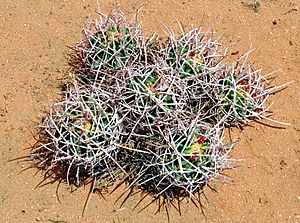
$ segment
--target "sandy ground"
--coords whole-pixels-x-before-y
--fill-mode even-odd
[[[256,67],[262,68],[265,74],[274,71],[280,76],[275,80],[277,84],[294,81],[290,87],[284,91],[274,95],[271,99],[275,101],[273,108],[277,112],[272,118],[292,124],[287,129],[277,129],[255,124],[247,128],[242,132],[235,130],[232,137],[241,140],[232,152],[233,159],[243,159],[241,168],[224,171],[231,179],[231,183],[216,182],[211,184],[218,192],[213,192],[207,187],[204,192],[207,198],[202,200],[206,217],[192,204],[181,203],[181,216],[174,208],[170,210],[171,222],[300,222],[300,82],[300,0],[261,0],[259,5],[253,0],[219,0],[215,1],[203,0],[155,0],[149,1],[129,0],[120,2],[122,9],[130,15],[143,5],[140,17],[144,28],[153,31],[162,32],[163,28],[159,22],[159,18],[176,30],[176,24],[172,16],[176,17],[186,26],[199,24],[202,20],[205,27],[212,27],[219,35],[223,35],[223,43],[235,43],[230,50],[238,56],[252,48],[256,49],[251,55],[251,60],[255,61]],[[47,107],[51,98],[58,94],[60,79],[67,68],[65,56],[67,51],[66,45],[72,46],[81,36],[82,21],[88,16],[95,16],[97,2],[90,0],[0,0],[0,125],[0,223],[51,222],[112,222],[120,223],[143,222],[167,222],[166,211],[155,214],[158,204],[153,204],[141,212],[137,211],[150,202],[150,198],[145,199],[136,210],[131,211],[141,197],[137,195],[128,199],[121,208],[121,201],[115,202],[122,192],[122,188],[111,195],[98,196],[94,194],[84,217],[80,217],[89,188],[82,188],[71,194],[69,185],[61,184],[58,192],[61,204],[56,195],[57,183],[49,184],[39,188],[35,188],[43,178],[43,173],[31,169],[21,172],[31,164],[20,162],[8,162],[8,160],[27,155],[30,147],[35,141],[32,134],[33,126],[39,122],[43,109]],[[114,6],[112,1],[102,1],[103,12],[107,12]]]

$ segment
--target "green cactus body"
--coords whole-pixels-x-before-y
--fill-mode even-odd
[[[236,111],[233,116],[234,119],[243,119],[248,113],[249,115],[249,111],[253,111],[254,107],[253,101],[249,97],[247,94],[249,90],[247,87],[237,84],[234,88],[234,84],[232,80],[228,77],[224,84],[225,89],[222,95],[224,95],[221,97],[225,98],[225,102],[223,104],[223,110],[225,114],[229,114],[234,107],[235,112]]]
[[[89,179],[93,177],[99,176],[110,170],[112,174],[119,171],[113,169],[107,170],[114,165],[111,164],[108,166],[109,159],[116,156],[118,152],[115,144],[119,143],[120,137],[118,133],[121,127],[117,123],[118,117],[111,106],[104,102],[106,98],[97,93],[86,89],[75,89],[71,88],[63,100],[55,104],[51,107],[49,116],[44,121],[44,125],[48,127],[42,132],[47,139],[47,156],[52,157],[53,161],[53,165],[60,165],[61,171],[67,171],[68,180],[71,179],[78,183],[83,179]]]
[[[171,49],[168,55],[167,61],[168,65],[176,69],[178,69],[178,71],[181,77],[191,76],[192,75],[196,75],[202,72],[203,70],[203,62],[201,54],[198,50],[192,50],[194,46],[185,46],[181,43],[180,42],[176,49]]]
[[[209,140],[200,134],[194,134],[193,138],[192,138],[191,142],[186,145],[186,141],[184,141],[178,145],[177,146],[177,150],[180,151],[184,159],[180,158],[177,158],[174,162],[172,166],[172,170],[175,170],[175,178],[178,180],[183,180],[185,176],[186,177],[191,180],[197,175],[197,171],[192,171],[196,168],[201,168],[202,164],[204,166],[209,166],[210,158],[208,151],[210,144]],[[179,170],[187,171],[184,175],[180,173],[181,171]],[[181,166],[178,160],[179,159],[181,159]]]
[[[90,42],[90,46],[87,51],[91,53],[88,55],[88,59],[91,66],[94,70],[98,70],[100,65],[103,65],[104,68],[121,69],[129,58],[134,49],[134,43],[130,33],[129,27],[122,25],[115,25],[110,27],[107,31],[101,31],[91,36],[89,42]]]
[[[174,107],[174,101],[171,95],[167,94],[164,90],[161,89],[163,84],[161,80],[161,76],[156,72],[150,69],[145,69],[142,73],[138,73],[128,82],[127,88],[131,90],[125,94],[126,102],[129,103],[133,103],[132,106],[135,106],[135,100],[138,100],[136,104],[140,107],[145,107],[149,110],[153,109],[157,103],[162,102],[162,104],[158,110],[162,112],[168,110],[172,110]]]

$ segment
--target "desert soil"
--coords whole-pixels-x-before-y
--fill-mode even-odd
[[[294,81],[287,89],[272,96],[270,100],[274,101],[273,110],[277,112],[272,118],[292,124],[285,129],[272,128],[255,123],[248,127],[244,131],[234,130],[232,137],[240,140],[231,153],[233,159],[241,159],[239,168],[224,171],[230,178],[231,182],[214,182],[210,184],[217,192],[205,188],[204,192],[207,198],[202,196],[205,217],[193,203],[181,202],[181,215],[172,207],[169,212],[171,222],[279,222],[300,222],[300,62],[300,0],[263,0],[259,1],[249,0],[242,1],[224,0],[213,1],[205,0],[129,0],[120,2],[121,9],[130,16],[138,9],[144,6],[138,15],[144,29],[164,35],[160,19],[174,30],[178,29],[174,16],[187,28],[201,24],[207,29],[212,29],[221,37],[224,44],[232,44],[229,54],[236,58],[251,49],[255,49],[250,58],[257,68],[262,68],[264,75],[274,71],[279,76],[274,83],[279,84]],[[51,222],[85,223],[104,222],[129,223],[138,222],[168,222],[165,210],[155,214],[158,204],[152,204],[143,211],[138,212],[152,200],[149,196],[134,211],[133,208],[142,197],[138,194],[131,197],[120,207],[122,200],[115,202],[125,188],[119,189],[111,195],[105,193],[103,197],[94,194],[84,216],[81,217],[82,209],[90,187],[81,188],[73,193],[69,186],[62,182],[56,194],[57,182],[45,181],[46,185],[35,188],[43,179],[43,173],[34,168],[26,169],[31,163],[18,161],[8,162],[12,159],[28,155],[31,147],[35,142],[34,135],[34,126],[38,124],[51,99],[58,95],[61,79],[67,70],[66,59],[67,46],[73,46],[80,38],[83,21],[89,16],[96,17],[97,6],[95,0],[0,0],[0,120],[0,223]],[[106,13],[114,7],[114,0],[101,2],[102,11]]]

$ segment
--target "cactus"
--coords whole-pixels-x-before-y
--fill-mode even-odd
[[[149,56],[142,54],[145,44],[150,45],[151,41],[146,41],[141,32],[140,26],[132,21],[128,21],[122,12],[117,9],[107,16],[101,14],[101,19],[93,21],[89,20],[83,31],[84,35],[83,39],[73,48],[69,55],[69,63],[71,67],[71,71],[77,78],[79,80],[85,84],[88,83],[92,83],[97,80],[104,81],[118,71],[125,69],[135,63],[147,63],[147,60],[151,60]]]
[[[109,180],[114,180],[122,168],[116,159],[118,152],[118,145],[121,139],[120,133],[122,128],[119,117],[115,110],[109,103],[109,98],[94,89],[90,89],[81,87],[80,88],[76,87],[71,89],[64,93],[62,99],[52,104],[48,114],[44,119],[41,128],[40,142],[33,154],[41,159],[40,165],[44,164],[61,176],[65,176],[67,182],[79,185],[95,177],[110,174]]]
[[[223,59],[222,50],[219,49],[220,45],[217,38],[213,37],[209,32],[204,32],[198,28],[194,28],[188,32],[184,33],[177,37],[170,30],[167,42],[164,48],[165,60],[168,64],[168,65],[174,69],[179,73],[181,77],[184,77],[196,75],[200,79],[204,80],[205,76],[219,69],[221,59]]]
[[[198,28],[175,36],[171,30],[165,43],[154,34],[148,38],[143,36],[140,25],[132,21],[128,21],[120,10],[117,9],[107,16],[100,14],[100,20],[89,21],[83,32],[85,37],[73,48],[69,59],[71,78],[66,85],[66,92],[62,92],[62,99],[51,105],[49,111],[42,124],[41,138],[39,145],[33,153],[34,157],[40,160],[40,166],[66,177],[67,182],[81,185],[93,179],[106,186],[114,182],[118,176],[128,180],[130,188],[140,187],[157,197],[163,195],[168,203],[181,196],[192,197],[195,192],[200,190],[212,180],[221,176],[221,170],[232,167],[229,152],[233,144],[223,145],[223,133],[225,128],[231,126],[244,126],[254,119],[270,119],[265,115],[270,109],[265,104],[271,93],[283,86],[273,87],[247,59],[248,54],[233,63],[223,62],[227,49],[222,49],[217,37]]]
[[[219,171],[230,166],[230,162],[227,155],[232,145],[222,145],[222,139],[217,129],[208,128],[207,126],[201,126],[201,128],[196,128],[193,126],[189,126],[185,129],[179,132],[177,128],[171,130],[169,129],[164,132],[165,135],[160,135],[152,136],[141,141],[137,147],[143,152],[135,152],[131,162],[131,172],[133,175],[130,186],[137,185],[157,196],[163,195],[166,199],[167,203],[181,196],[187,196],[192,197],[195,192],[202,188],[212,179],[220,175]]]
[[[218,119],[223,119],[225,126],[242,126],[246,125],[251,121],[257,119],[262,119],[266,118],[265,115],[268,111],[269,107],[265,107],[265,103],[274,89],[270,84],[268,80],[261,75],[261,70],[256,70],[250,62],[246,61],[243,63],[236,62],[231,65],[228,65],[223,71],[218,83],[218,92],[216,96],[218,99]]]

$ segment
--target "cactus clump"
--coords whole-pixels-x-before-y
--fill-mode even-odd
[[[67,91],[62,93],[62,99],[52,105],[42,123],[39,147],[33,153],[34,157],[41,160],[40,164],[59,170],[66,177],[68,182],[87,182],[87,180],[114,182],[117,177],[124,177],[131,188],[139,187],[157,196],[163,195],[168,202],[181,196],[192,197],[194,193],[200,190],[212,180],[220,176],[223,169],[231,167],[229,152],[233,144],[223,144],[223,132],[226,127],[247,125],[252,119],[263,119],[270,108],[264,104],[272,91],[279,88],[271,86],[267,79],[262,76],[260,70],[256,70],[246,57],[232,63],[223,61],[227,51],[222,49],[218,39],[209,33],[196,28],[175,36],[171,30],[166,41],[162,41],[154,34],[147,39],[142,33],[140,25],[126,19],[123,14],[117,9],[108,16],[101,14],[100,20],[90,21],[84,31],[84,37],[73,49],[70,55],[70,61],[72,78]]]

